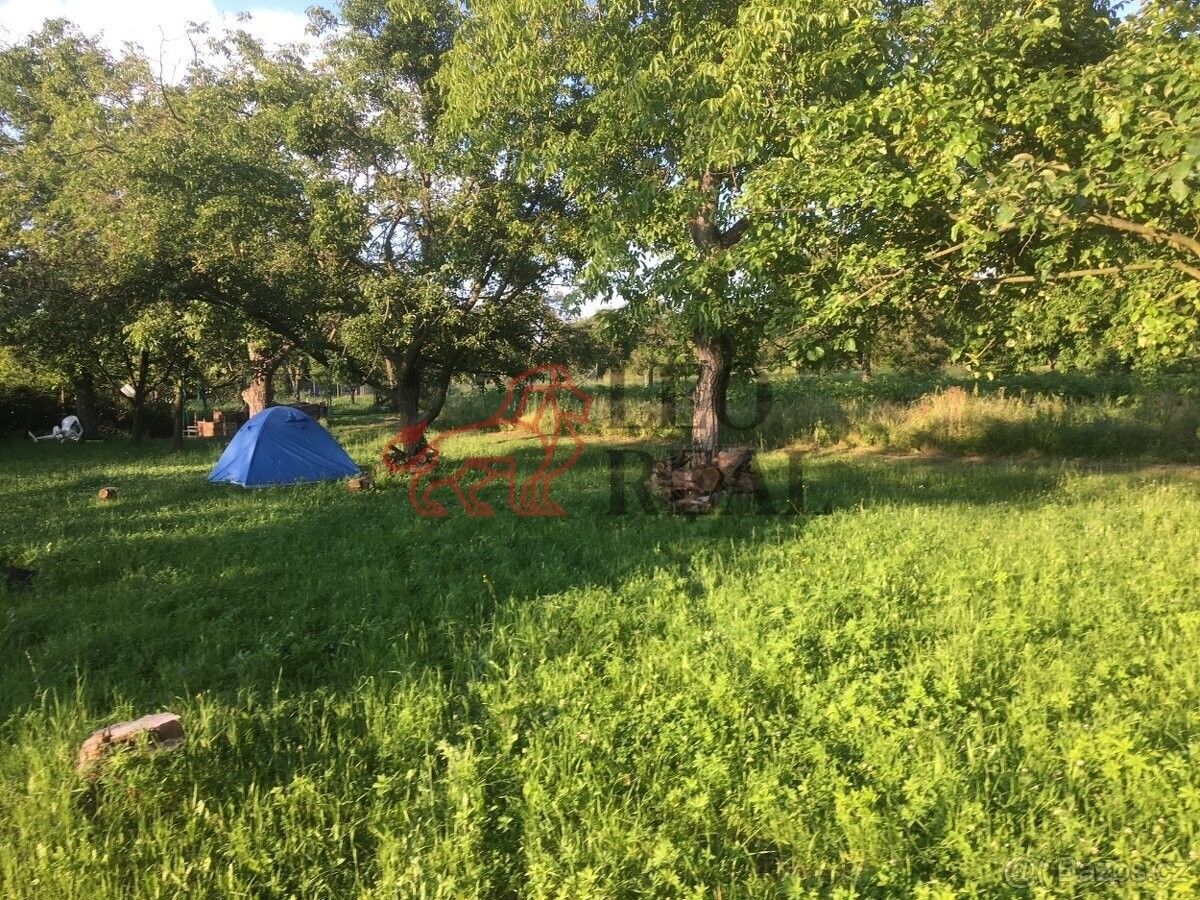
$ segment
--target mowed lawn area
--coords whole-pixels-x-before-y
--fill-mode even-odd
[[[610,436],[596,439],[554,492],[567,517],[416,517],[398,479],[357,495],[337,483],[249,491],[204,481],[221,448],[197,441],[175,455],[166,443],[0,444],[0,551],[37,572],[32,588],[0,595],[0,894],[9,897],[478,898],[1056,896],[1091,893],[1190,897],[1200,890],[1200,510],[1200,479],[1192,466],[1034,458],[950,459],[838,451],[812,453],[803,464],[809,514],[726,514],[695,520],[643,512],[630,489],[624,516],[611,513]],[[176,753],[117,757],[94,786],[74,774],[77,745],[103,724],[166,709],[182,715],[188,741]],[[389,426],[362,414],[333,417],[333,430],[359,463],[375,463]],[[759,458],[779,498],[788,460],[775,452]],[[497,451],[502,434],[457,447],[460,453]],[[97,500],[102,485],[120,488],[116,501]]]

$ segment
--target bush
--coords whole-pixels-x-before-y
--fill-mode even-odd
[[[0,434],[5,436],[24,435],[30,431],[41,433],[60,421],[67,413],[60,401],[60,395],[26,387],[0,387]]]
[[[46,433],[64,417],[75,412],[72,399],[68,396],[65,406],[59,394],[28,387],[0,387],[0,437],[23,437],[29,432],[40,434]],[[102,434],[115,434],[129,431],[132,424],[132,411],[128,403],[101,397],[97,404]],[[143,427],[145,436],[153,438],[165,438],[173,435],[173,414],[170,404],[147,402],[143,410]],[[85,435],[90,439],[101,435]]]
[[[143,407],[142,416],[143,435],[147,438],[164,438],[171,437],[173,433],[173,412],[171,406],[165,403],[156,403],[148,400]],[[132,410],[128,403],[122,403],[119,407],[113,408],[101,405],[101,427],[128,433],[132,426]]]

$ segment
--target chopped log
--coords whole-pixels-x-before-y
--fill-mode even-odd
[[[746,466],[750,463],[753,453],[750,448],[739,448],[719,452],[714,458],[714,465],[720,470],[721,474],[727,477]]]
[[[175,749],[183,743],[184,733],[180,717],[175,713],[165,712],[108,726],[93,733],[81,745],[77,760],[77,772],[82,775],[91,775],[96,772],[98,763],[114,748],[138,748],[150,752]]]
[[[105,501],[113,499],[118,495],[118,488],[109,486],[101,488],[98,493],[98,498]]]
[[[701,495],[699,496],[686,496],[679,499],[674,502],[674,507],[677,512],[692,513],[702,513],[711,511],[715,504],[713,495]]]
[[[718,466],[702,466],[691,470],[691,481],[695,489],[703,493],[712,493],[722,482],[722,472]]]
[[[747,448],[718,452],[711,465],[693,466],[690,454],[683,452],[654,464],[648,483],[653,491],[675,512],[694,514],[704,513],[715,509],[725,496],[731,494],[755,494],[761,490],[759,479],[751,467],[753,451]]]
[[[673,490],[682,491],[691,491],[694,487],[691,477],[691,472],[684,470],[676,470],[671,473],[670,480],[670,485]]]
[[[372,475],[366,473],[350,478],[347,482],[347,487],[350,492],[358,492],[368,490],[374,486],[374,479]]]

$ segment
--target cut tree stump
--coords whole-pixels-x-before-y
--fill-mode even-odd
[[[77,760],[77,772],[82,775],[95,774],[97,766],[109,752],[116,748],[140,749],[149,752],[176,749],[184,742],[184,733],[180,717],[175,713],[165,712],[111,725],[92,733],[81,745]]]
[[[738,494],[752,496],[762,490],[759,478],[752,468],[753,451],[749,448],[737,448],[717,453],[710,465],[692,466],[690,454],[685,451],[654,465],[648,485],[674,512],[697,514],[708,512],[716,508],[724,497]]]
[[[367,490],[373,487],[375,482],[373,476],[369,474],[364,474],[350,478],[347,482],[347,487],[350,492],[357,492]]]
[[[107,501],[116,497],[118,493],[118,489],[115,487],[104,487],[99,490],[97,497],[101,500]]]

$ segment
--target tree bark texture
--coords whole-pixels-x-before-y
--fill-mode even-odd
[[[287,354],[286,350],[269,355],[261,346],[251,342],[248,346],[248,354],[251,365],[251,375],[247,386],[240,394],[249,411],[249,416],[253,417],[274,404],[274,376]]]
[[[721,426],[725,418],[728,387],[732,362],[732,340],[726,335],[713,335],[697,332],[692,336],[699,368],[697,384],[693,398],[693,410],[691,444],[693,466],[703,466],[709,464],[720,448]]]

